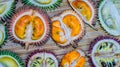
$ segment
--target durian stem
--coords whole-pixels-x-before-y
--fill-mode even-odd
[[[91,25],[87,23],[85,23],[89,26],[93,29],[93,30],[98,31],[98,29]]]
[[[25,49],[28,50],[29,48],[29,43],[25,43]]]

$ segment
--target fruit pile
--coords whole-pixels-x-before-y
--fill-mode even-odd
[[[89,67],[87,66],[94,67],[119,67],[120,65],[120,42],[119,38],[120,32],[120,25],[119,21],[120,15],[120,1],[118,0],[104,0],[100,1],[96,0],[0,0],[0,67]],[[96,35],[92,34],[90,37],[86,35],[89,31],[85,30],[90,26],[92,28],[94,33],[99,32],[99,29],[96,29],[96,25],[98,25],[99,24],[95,22],[99,22],[101,27],[107,32],[106,36],[103,36],[105,34],[100,34],[101,36],[96,36],[97,38],[94,37]],[[25,56],[21,58],[20,59],[21,56],[18,51],[14,49],[15,48],[17,49],[16,44],[18,47],[18,43],[21,48],[17,48],[25,55],[29,55],[27,57]],[[83,50],[81,42],[91,43],[86,45],[89,48],[86,48],[87,52]],[[69,9],[60,10],[63,8],[64,3],[69,6]],[[91,37],[95,38],[92,42],[88,39]],[[22,51],[22,47],[23,45],[26,49],[23,48],[26,52]],[[49,41],[52,42],[54,46],[50,45],[51,43],[47,42]],[[86,41],[83,41],[85,37],[90,41],[84,40]],[[9,50],[11,44],[14,46],[11,46],[13,49]],[[55,15],[52,16],[52,11]],[[7,49],[4,47],[9,47],[9,49]],[[50,46],[52,49],[48,48]],[[85,25],[87,24],[88,26]]]

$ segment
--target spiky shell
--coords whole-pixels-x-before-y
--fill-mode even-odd
[[[49,38],[50,30],[50,20],[47,14],[48,13],[43,12],[40,8],[38,8],[31,6],[25,6],[18,8],[15,13],[12,17],[10,21],[11,23],[7,26],[9,26],[9,31],[10,39],[15,42],[21,43],[22,44],[27,44],[25,43],[30,44],[40,45],[46,43]]]
[[[0,47],[3,45],[5,40],[6,40],[7,36],[6,28],[5,25],[2,24],[0,20]]]
[[[4,67],[3,65],[7,65],[9,67],[13,66],[14,64],[16,65],[17,67],[24,67],[24,65],[21,59],[20,59],[21,58],[14,53],[10,51],[7,50],[0,50],[0,64],[1,66]],[[13,64],[12,62],[14,62]],[[15,64],[16,63],[16,64]]]
[[[76,43],[83,37],[84,33],[84,24],[82,20],[77,13],[72,10],[67,10],[63,12],[58,16],[56,16],[52,18],[52,23],[51,27],[52,25],[52,30],[51,35],[52,39],[58,44],[60,44],[58,45],[63,47],[66,46],[70,44],[75,44]]]
[[[21,0],[22,2],[23,3],[29,5],[36,6],[41,8],[45,10],[45,11],[54,9],[59,6],[61,5],[59,4],[63,1],[61,0],[48,0],[50,1],[46,0]]]
[[[119,51],[120,47],[120,40],[117,39],[111,36],[100,36],[98,37],[92,42],[90,46],[90,50],[89,50],[91,54],[90,62],[93,63],[92,66],[93,67],[107,67],[108,66],[113,67],[117,66],[118,67],[117,65],[119,65],[120,59],[119,60],[120,54],[120,49]]]
[[[0,20],[5,21],[7,21],[5,20],[9,18],[10,20],[11,16],[15,10],[15,6],[17,2],[17,0],[0,0]]]
[[[75,50],[71,51],[65,54],[62,58],[61,63],[61,67],[84,67],[84,66],[86,62],[85,55],[83,51],[79,50]]]
[[[115,36],[119,36],[120,34],[120,22],[119,24],[120,18],[119,20],[120,16],[120,13],[119,15],[120,9],[119,5],[120,7],[119,3],[120,5],[120,1],[118,0],[104,0],[102,1],[101,2],[98,9],[98,15],[100,22],[101,25],[104,30],[111,35]]]
[[[25,62],[26,62],[26,67],[31,67],[31,65],[33,65],[34,64],[35,65],[35,67],[37,67],[37,66],[39,67],[42,66],[42,67],[58,67],[59,64],[55,54],[51,52],[46,50],[36,50],[32,52],[29,56],[27,57]],[[53,60],[54,62],[52,64],[55,64],[52,66],[52,65],[51,66],[48,66],[48,58],[51,58],[51,62]],[[40,58],[42,61],[40,61]],[[36,63],[37,60],[37,63]],[[34,64],[35,63],[35,64]]]
[[[80,16],[80,18],[81,16],[85,23],[86,23],[92,26],[94,26],[97,19],[97,9],[95,3],[91,0],[68,0],[70,5]]]

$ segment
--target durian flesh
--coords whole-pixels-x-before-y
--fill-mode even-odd
[[[27,39],[28,37],[28,41],[30,39],[34,40],[38,40],[44,33],[44,26],[43,22],[39,17],[35,16],[32,16],[26,15],[22,17],[21,17],[17,22],[15,26],[15,33],[18,38],[23,39]]]
[[[9,57],[5,56],[7,57],[0,57],[0,66],[2,66],[5,67],[3,66],[8,67],[18,67],[18,64],[17,63],[13,58]]]
[[[37,0],[35,1],[41,4],[48,4],[52,2],[52,0]]]

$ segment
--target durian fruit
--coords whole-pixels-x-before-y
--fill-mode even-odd
[[[29,55],[26,59],[26,67],[58,67],[59,65],[58,61],[54,53],[44,50],[35,50],[34,52]]]
[[[3,25],[1,21],[0,23],[0,47],[4,44],[4,40],[5,41],[7,37],[6,28],[4,24]]]
[[[85,56],[84,52],[83,52],[80,50],[73,50],[73,51],[66,53],[63,57],[61,61],[61,67],[84,67],[86,62]]]
[[[24,65],[21,59],[14,53],[10,51],[5,50],[1,50],[0,53],[0,67],[24,67]]]
[[[47,14],[40,9],[32,6],[25,6],[18,8],[14,15],[12,17],[10,21],[11,23],[9,25],[9,32],[11,40],[13,40],[15,42],[22,43],[20,44],[24,44],[26,45],[26,49],[29,45],[30,44],[39,45],[43,44],[49,39],[50,29],[50,20]]]
[[[36,6],[41,8],[45,10],[45,11],[54,9],[59,6],[61,5],[59,4],[63,1],[61,0],[21,0],[22,2],[23,3],[29,5]]]
[[[15,6],[17,2],[17,0],[0,0],[0,20],[6,21],[7,18],[11,18],[11,16],[13,13],[15,9]]]
[[[80,15],[76,14],[73,10],[67,10],[63,12],[58,16],[56,16],[52,18],[52,29],[51,36],[54,41],[60,46],[65,47],[63,46],[68,46],[70,44],[75,44],[76,43],[83,37],[84,33],[84,24],[82,20],[79,16]]]
[[[81,17],[83,17],[81,18],[85,21],[84,22],[88,24],[92,27],[94,26],[97,19],[97,9],[93,1],[91,0],[68,0],[70,5],[80,16]]]
[[[118,0],[102,0],[99,6],[98,11],[98,15],[100,22],[100,23],[104,30],[110,34],[111,35],[115,36],[119,36],[120,34],[120,22],[119,24],[120,18],[119,20],[120,16],[120,1]]]
[[[111,36],[100,36],[98,37],[91,43],[90,50],[89,50],[91,54],[91,60],[90,60],[93,64],[94,65],[91,67],[95,67],[93,66],[97,67],[120,67],[116,65],[119,65],[120,60],[119,56],[120,58],[120,40],[117,39]]]

